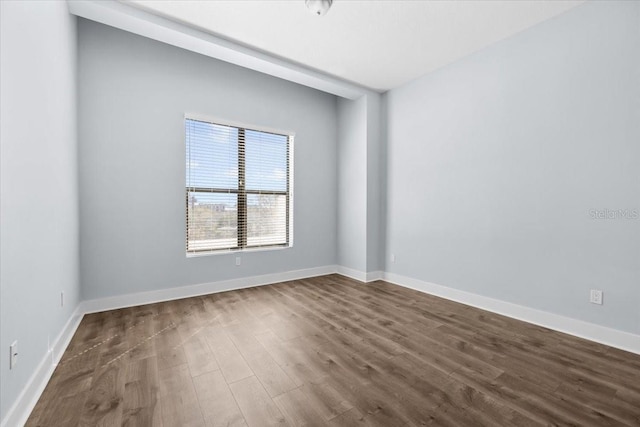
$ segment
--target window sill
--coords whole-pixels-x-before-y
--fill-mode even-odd
[[[265,252],[270,251],[277,251],[291,249],[292,245],[286,246],[262,247],[252,248],[238,249],[220,250],[208,252],[186,253],[186,258],[196,258],[210,256],[227,255],[232,254],[239,255],[245,253]]]

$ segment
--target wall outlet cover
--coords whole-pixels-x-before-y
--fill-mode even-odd
[[[602,305],[603,303],[603,292],[600,290],[591,290],[590,293],[590,302],[594,304]]]

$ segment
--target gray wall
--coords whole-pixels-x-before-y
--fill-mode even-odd
[[[367,261],[367,112],[367,100],[365,95],[356,100],[338,99],[337,111],[338,119],[338,194],[337,202],[338,234],[337,261],[340,266],[366,273]]]
[[[79,23],[79,108],[81,227],[81,275],[84,299],[88,299],[330,265],[336,264],[336,140],[337,130],[336,97],[321,92],[81,19]],[[294,246],[287,249],[242,253],[242,266],[235,266],[236,253],[187,258],[184,250],[185,228],[184,181],[185,172],[183,116],[185,112],[195,112],[249,124],[295,131],[294,222]]]
[[[577,8],[386,94],[388,116],[387,271],[635,333],[640,332],[640,219],[592,219],[590,209],[640,209],[640,2],[589,2]],[[588,302],[590,288],[603,289],[605,305],[599,307]],[[395,264],[388,261],[391,254],[398,256]]]
[[[366,155],[367,169],[367,233],[366,237],[367,247],[367,273],[383,271],[384,259],[384,224],[382,215],[383,205],[383,184],[386,159],[383,150],[383,140],[381,136],[382,129],[381,124],[383,120],[382,101],[382,95],[373,93],[367,95],[367,151]]]
[[[67,12],[66,2],[2,2],[0,6],[1,24],[0,93],[1,188],[0,213],[0,350],[0,420],[4,418],[40,362],[47,356],[49,338],[53,341],[58,335],[76,307],[79,299],[78,260],[78,206],[76,116],[76,21]],[[18,364],[14,370],[9,370],[9,344],[18,339]],[[65,307],[60,306],[60,291],[65,293]]]
[[[384,254],[383,245],[384,227],[382,216],[382,190],[384,163],[380,124],[383,119],[382,110],[381,95],[376,93],[368,93],[356,100],[338,99],[338,106],[338,226],[338,265],[357,271],[358,278],[364,278],[363,274],[382,270]]]

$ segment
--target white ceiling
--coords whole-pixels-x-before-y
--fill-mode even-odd
[[[470,0],[458,1],[380,0],[374,1],[336,0],[326,16],[318,17],[307,10],[303,0],[131,0],[123,2],[172,20],[178,21],[221,37],[339,78],[379,91],[391,89],[561,13],[580,4],[584,0]]]

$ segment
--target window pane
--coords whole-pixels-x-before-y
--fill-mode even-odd
[[[186,174],[187,187],[213,188],[222,189],[238,189],[238,146],[237,142],[238,132],[236,128],[187,119],[186,124]]]
[[[287,143],[288,137],[283,135],[278,135],[262,132],[250,130],[246,130],[245,135],[246,171],[246,187],[248,190],[287,191]]]
[[[247,197],[247,246],[257,246],[287,243],[286,235],[287,222],[286,195],[263,195],[249,194]]]
[[[237,247],[237,194],[219,193],[189,192],[187,212],[188,218],[188,251],[194,251],[229,248]]]

